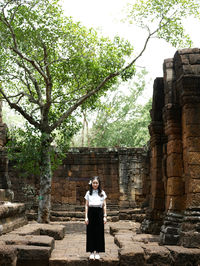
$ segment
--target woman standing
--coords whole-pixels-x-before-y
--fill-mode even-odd
[[[105,252],[104,224],[107,222],[106,205],[106,200],[107,196],[105,192],[101,189],[101,184],[100,180],[98,176],[94,176],[89,182],[90,188],[87,192],[84,198],[86,199],[85,210],[85,224],[87,225],[86,230],[87,235],[86,236],[86,252],[90,252],[91,253],[89,257],[91,259],[100,259],[99,251],[100,252]]]

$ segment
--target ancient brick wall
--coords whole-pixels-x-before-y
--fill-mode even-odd
[[[83,205],[85,201],[84,196],[89,187],[88,184],[90,177],[98,175],[100,178],[102,187],[108,195],[108,203],[113,204],[118,204],[119,194],[119,174],[118,176],[119,168],[118,153],[114,149],[110,151],[107,149],[93,149],[82,148],[78,149],[74,149],[66,155],[66,159],[63,160],[63,164],[55,171],[52,184],[52,203],[56,209],[60,208],[64,209],[71,205]]]
[[[151,152],[150,175],[151,182],[150,207],[147,214],[147,218],[142,225],[143,231],[154,232],[161,232],[161,242],[164,244],[182,244],[188,247],[200,247],[200,235],[199,231],[200,221],[200,123],[200,49],[188,49],[178,50],[172,59],[168,59],[164,61],[164,77],[156,79],[154,83],[154,93],[151,114],[152,121],[149,128],[151,136]]]
[[[147,204],[146,195],[149,195],[149,189],[150,185],[149,176],[149,163],[147,151],[141,148],[124,149],[90,148],[75,148],[68,152],[62,164],[53,174],[52,187],[52,205],[54,210],[64,210],[82,207],[85,201],[84,196],[89,187],[88,184],[90,178],[96,175],[100,176],[102,183],[102,187],[106,192],[108,196],[107,203],[111,206],[117,206],[123,208],[139,206]],[[21,174],[16,172],[14,166],[16,162],[10,162],[9,167],[9,174],[15,194],[15,201],[27,203],[27,207],[37,208],[38,200],[38,183],[39,185],[38,177],[30,176],[28,178],[24,178]]]

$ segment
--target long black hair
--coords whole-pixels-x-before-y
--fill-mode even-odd
[[[97,180],[99,184],[98,189],[98,194],[101,198],[103,195],[101,187],[101,182],[99,176],[95,176],[91,178],[89,186],[90,186],[89,190],[89,194],[92,195],[93,191],[92,182],[95,180]]]

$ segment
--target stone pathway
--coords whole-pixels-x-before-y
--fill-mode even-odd
[[[121,266],[194,266],[200,266],[200,249],[196,248],[185,248],[181,246],[159,246],[159,235],[141,234],[139,228],[141,224],[131,221],[108,222],[105,227],[105,243],[106,253],[100,253],[102,259],[93,261],[88,259],[89,253],[86,253],[86,227],[84,222],[72,221],[70,222],[53,222],[49,224],[44,224],[30,223],[7,234],[0,236],[0,266],[16,265],[16,260],[18,266],[62,266],[69,265],[73,266],[96,265],[112,266],[116,265]]]
[[[50,266],[71,265],[77,266],[82,265],[119,265],[118,248],[114,242],[114,237],[109,234],[109,229],[106,225],[105,232],[105,239],[106,253],[100,253],[101,258],[100,261],[95,260],[95,261],[88,260],[88,259],[90,253],[86,253],[86,236],[85,232],[75,232],[66,234],[63,240],[55,241],[55,247],[51,255],[50,260]]]

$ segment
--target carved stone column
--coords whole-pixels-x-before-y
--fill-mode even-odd
[[[166,169],[164,177],[166,186],[165,193],[166,193],[165,206],[165,210],[166,214],[163,225],[161,229],[160,238],[160,242],[163,244],[177,244],[179,237],[180,226],[182,221],[182,212],[185,207],[184,194],[183,168],[182,155],[182,146],[181,123],[181,111],[179,103],[175,84],[175,80],[174,65],[173,59],[168,59],[164,61],[164,79],[165,101],[165,106],[163,109],[163,116],[165,127],[165,133],[167,137],[167,143],[165,169]]]
[[[151,150],[150,161],[150,179],[151,184],[150,203],[146,218],[143,222],[141,226],[141,231],[145,232],[158,234],[160,232],[160,228],[162,223],[163,216],[163,212],[165,207],[165,201],[164,184],[162,178],[162,168],[163,146],[165,139],[163,128],[162,114],[162,110],[164,103],[164,97],[163,78],[157,78],[154,82],[154,89],[152,106],[151,115],[152,121],[149,127],[149,131],[151,136],[150,141]]]
[[[176,53],[175,58],[177,63],[175,68],[177,76],[177,86],[180,92],[180,99],[182,107],[182,129],[183,151],[184,172],[186,200],[186,209],[184,215],[184,219],[181,227],[180,244],[186,247],[195,247],[200,248],[200,49],[184,49],[186,50],[181,50]]]

